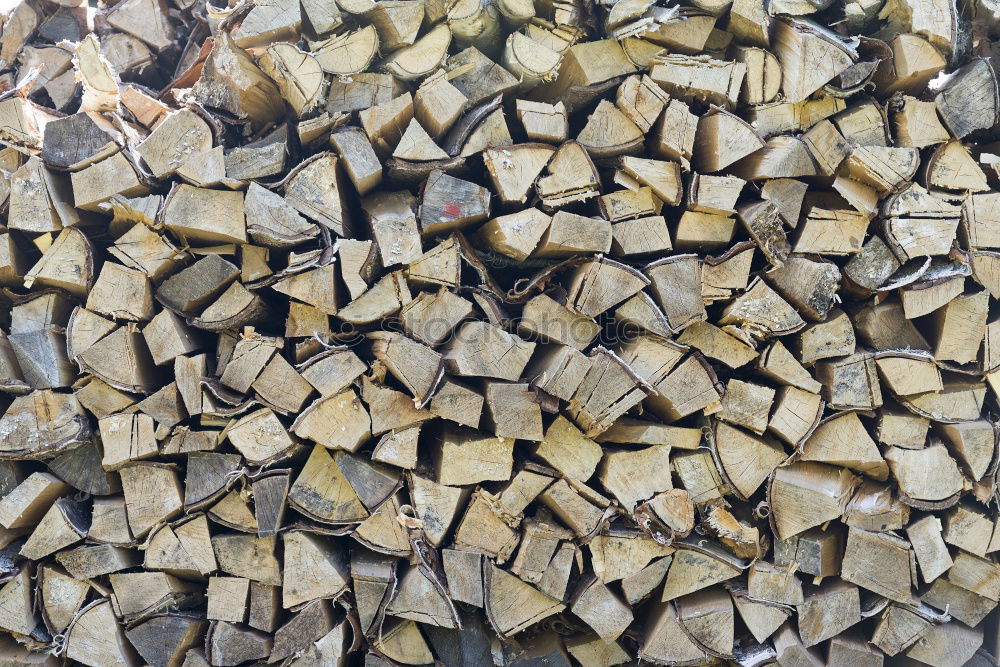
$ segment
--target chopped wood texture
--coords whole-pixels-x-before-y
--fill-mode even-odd
[[[995,64],[1000,10],[988,1],[902,0],[685,0],[679,3],[557,0],[258,0],[254,2],[13,0],[0,9],[0,665],[358,665],[765,665],[995,664],[1000,597],[997,392],[1000,387],[1000,97]]]

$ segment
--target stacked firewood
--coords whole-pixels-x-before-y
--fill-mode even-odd
[[[996,486],[1000,361],[1000,107],[992,47],[1000,9],[985,0],[695,0],[243,0],[219,7],[203,0],[18,0],[0,8],[0,665],[391,665],[607,667],[624,663],[875,666],[889,659],[940,666],[997,665],[1000,531]]]

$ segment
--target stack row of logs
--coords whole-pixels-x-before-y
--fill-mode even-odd
[[[245,664],[488,667],[736,664],[746,666],[996,665],[1000,638],[1000,522],[996,481],[1000,376],[1000,129],[1000,96],[992,53],[1000,9],[983,0],[683,0],[242,0],[218,7],[203,0],[17,0],[0,10],[0,665],[232,666]]]

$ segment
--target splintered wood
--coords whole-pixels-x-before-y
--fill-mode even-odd
[[[869,667],[902,664],[995,666],[1000,655],[1000,497],[997,493],[1000,344],[1000,96],[993,52],[1000,25],[998,2],[933,0],[299,0],[9,0],[0,8],[0,665],[191,667],[274,663],[288,666],[605,667],[622,664]]]

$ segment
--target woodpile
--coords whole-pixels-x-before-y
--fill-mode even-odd
[[[1000,651],[1000,498],[997,494],[1000,332],[1000,98],[992,43],[1000,34],[1000,6],[992,0],[685,0],[232,0],[225,6],[202,0],[11,0],[0,7],[0,665],[181,666],[608,666],[624,664],[787,666],[996,665]]]

